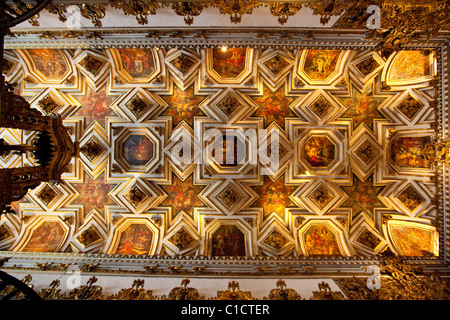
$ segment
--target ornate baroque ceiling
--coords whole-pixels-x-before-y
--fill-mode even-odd
[[[73,141],[78,144],[79,150],[59,182],[42,183],[13,205],[16,214],[4,214],[0,221],[0,248],[3,256],[23,257],[23,261],[37,257],[73,264],[77,258],[115,271],[118,261],[130,270],[140,263],[149,273],[158,268],[157,260],[172,274],[172,258],[182,265],[199,263],[229,272],[258,267],[261,255],[284,275],[290,267],[310,275],[309,265],[297,264],[302,259],[318,267],[330,264],[339,269],[340,261],[367,263],[387,252],[416,259],[432,265],[448,256],[448,186],[449,168],[429,157],[429,151],[448,136],[448,38],[441,34],[427,41],[423,33],[415,34],[415,43],[408,44],[414,33],[395,34],[344,30],[296,28],[261,28],[257,29],[186,27],[168,28],[100,28],[91,9],[82,17],[91,19],[96,28],[66,29],[18,25],[5,40],[6,79],[31,106],[46,115],[59,114]],[[35,132],[3,128],[0,135],[6,144],[32,144],[37,137]],[[30,152],[21,155],[10,152],[0,157],[0,167],[7,168],[39,165]],[[318,8],[309,8],[321,16],[320,23],[326,24],[331,15],[343,13],[343,1],[336,1],[336,7],[327,13]],[[339,18],[337,26],[345,26],[353,11],[349,10]],[[233,259],[232,266],[219,266],[221,260]],[[189,265],[197,274],[203,267]],[[61,21],[61,12],[54,11]]]
[[[402,256],[438,256],[436,167],[420,153],[436,138],[435,83],[437,52],[430,50],[401,51],[385,60],[376,50],[260,50],[244,48],[188,49],[111,49],[99,50],[29,49],[6,50],[5,57],[9,63],[7,81],[18,83],[16,90],[43,114],[61,113],[73,140],[79,143],[80,150],[60,184],[43,183],[13,207],[19,215],[7,215],[2,221],[1,245],[4,250],[50,252],[83,252],[140,255],[168,254],[210,256],[300,256],[323,255],[339,256],[376,255],[388,249]],[[1,167],[36,166],[32,155],[8,154],[1,158]],[[0,136],[10,144],[27,143],[34,139],[34,133],[4,128]],[[227,138],[206,140],[211,127]],[[265,158],[274,159],[278,151],[278,160],[269,167]],[[189,154],[187,144],[193,144]]]

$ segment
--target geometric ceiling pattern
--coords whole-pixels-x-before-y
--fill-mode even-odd
[[[60,183],[43,183],[12,206],[18,215],[5,215],[0,221],[0,249],[15,251],[100,253],[133,255],[256,256],[370,256],[389,250],[401,256],[433,256],[439,253],[436,167],[421,154],[436,137],[435,90],[436,52],[431,50],[400,51],[387,58],[372,50],[223,48],[173,49],[12,49],[5,52],[7,63],[6,81],[17,84],[15,91],[45,115],[60,114],[71,137],[79,145],[79,155],[72,160]],[[36,133],[14,129],[1,129],[0,136],[8,144],[30,143],[36,138]],[[19,155],[11,153],[0,157],[1,168],[38,165],[31,154]]]

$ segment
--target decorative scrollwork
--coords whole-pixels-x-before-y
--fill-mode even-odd
[[[302,3],[284,2],[285,3],[279,2],[281,3],[275,3],[270,5],[270,11],[272,15],[278,17],[278,22],[282,25],[284,25],[288,20],[289,16],[293,16],[294,15],[300,11],[302,7]]]
[[[301,300],[301,296],[294,290],[286,287],[286,285],[285,281],[281,280],[278,280],[276,284],[277,288],[270,291],[268,298],[270,300]]]
[[[217,297],[211,300],[253,300],[252,295],[250,291],[241,291],[239,286],[239,282],[234,281],[230,281],[228,286],[228,290],[223,290],[225,291],[219,290],[217,292]]]
[[[323,281],[322,282],[318,284],[319,290],[320,291],[314,291],[313,294],[313,298],[310,299],[312,300],[346,300],[346,299],[342,293],[337,291],[332,291],[330,285]]]
[[[176,287],[171,290],[167,298],[163,295],[162,300],[200,300],[204,299],[204,297],[200,297],[198,290],[194,288],[188,287],[189,282],[191,281],[187,278],[184,278],[181,283],[181,287]]]
[[[262,5],[261,1],[251,0],[235,0],[231,1],[227,0],[213,0],[212,5],[219,8],[221,14],[226,14],[230,15],[230,21],[235,24],[240,23],[242,19],[242,15],[247,14],[251,14],[254,8],[259,7]]]
[[[184,20],[187,25],[192,25],[194,21],[194,17],[199,16],[202,12],[205,7],[207,7],[207,3],[206,5],[193,2],[177,2],[171,4],[170,3],[171,7],[177,15],[185,17],[184,18]]]
[[[138,23],[142,25],[148,24],[148,15],[156,15],[156,9],[162,5],[160,3],[154,0],[143,1],[141,0],[109,0],[112,7],[119,9],[123,11],[125,15],[131,15],[136,17]]]

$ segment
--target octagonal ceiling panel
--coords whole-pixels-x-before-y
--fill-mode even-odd
[[[297,74],[307,83],[311,85],[329,85],[336,81],[342,74],[350,51],[332,50],[305,50],[298,53],[297,60],[298,58]]]
[[[159,55],[158,50],[152,49],[136,48],[138,49],[110,49],[109,52],[114,62],[114,69],[121,82],[135,84],[145,84],[151,82],[161,71]]]
[[[246,48],[231,48],[221,47],[223,48],[206,49],[206,72],[213,80],[220,84],[240,84],[253,72],[253,60],[254,50]]]

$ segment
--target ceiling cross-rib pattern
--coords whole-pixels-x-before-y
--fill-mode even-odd
[[[384,59],[377,51],[332,49],[291,50],[238,48],[170,49],[113,49],[8,49],[4,58],[11,63],[6,80],[18,83],[16,90],[43,114],[60,113],[73,140],[79,142],[80,152],[59,184],[44,183],[14,205],[18,216],[6,215],[0,222],[0,249],[16,251],[83,252],[136,255],[178,254],[205,256],[340,256],[375,255],[387,249],[401,256],[434,256],[438,254],[436,166],[421,153],[437,138],[435,108],[436,51],[401,51]],[[33,133],[3,128],[0,135],[7,143],[23,143],[34,139]],[[11,154],[0,157],[1,166],[33,165],[33,158]]]

